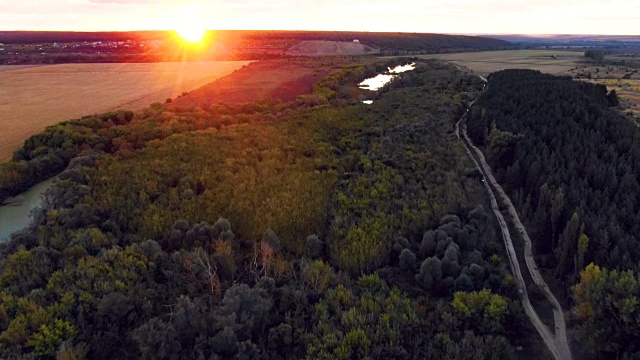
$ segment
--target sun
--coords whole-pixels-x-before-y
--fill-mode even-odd
[[[194,44],[202,42],[206,34],[206,30],[203,28],[195,26],[184,26],[186,27],[176,29],[176,33],[186,42]]]
[[[207,33],[206,28],[206,24],[203,17],[203,11],[201,7],[196,5],[189,6],[184,6],[178,10],[177,15],[174,19],[174,28],[178,36],[185,42],[194,45],[201,44],[203,41]]]

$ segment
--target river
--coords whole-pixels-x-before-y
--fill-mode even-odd
[[[0,206],[0,242],[6,241],[11,233],[25,228],[28,226],[31,219],[30,215],[32,210],[40,206],[42,202],[41,196],[45,190],[49,188],[52,183],[54,178],[51,178],[35,185],[20,195],[22,201],[17,203]]]
[[[389,83],[401,73],[408,71],[414,70],[416,64],[415,62],[409,64],[399,65],[393,68],[388,68],[386,73],[376,75],[375,77],[371,77],[364,80],[358,84],[359,88],[365,90],[376,91],[380,89]],[[365,104],[372,104],[374,100],[368,100],[361,101]]]

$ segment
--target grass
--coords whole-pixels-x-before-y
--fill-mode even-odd
[[[625,112],[630,112],[637,116],[640,116],[640,80],[632,79],[627,80],[615,79],[597,79],[590,81],[607,86],[607,90],[614,90],[616,91],[621,102],[621,105]]]
[[[172,102],[171,107],[179,107],[188,108],[198,106],[207,110],[211,105],[222,102],[228,104],[240,104],[278,100],[284,102],[293,101],[300,95],[311,93],[314,85],[326,75],[326,70],[317,66],[306,66],[285,61],[257,61],[228,76],[194,90],[187,95]]]
[[[202,86],[247,64],[247,61],[228,61],[224,62],[172,63],[98,64],[70,64],[30,67],[0,66],[0,136],[0,161],[8,160],[14,150],[30,136],[42,131],[47,126],[66,120],[96,113],[101,113],[122,108],[131,109],[142,108],[154,102],[163,102],[168,98],[172,98]]]
[[[560,50],[509,50],[505,51],[494,51],[425,55],[417,56],[423,58],[431,58],[450,61],[458,65],[464,66],[482,75],[487,75],[492,72],[506,69],[523,68],[527,68],[549,73],[554,74],[566,74],[577,65],[584,62],[583,52]]]

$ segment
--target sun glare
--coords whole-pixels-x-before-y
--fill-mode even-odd
[[[186,28],[176,29],[176,33],[185,41],[191,43],[200,43],[203,39],[206,33],[206,29],[195,27],[184,27]]]
[[[206,36],[206,27],[205,22],[202,16],[202,9],[198,6],[192,5],[190,6],[184,6],[176,18],[174,25],[178,36],[184,41],[191,44],[200,44]]]

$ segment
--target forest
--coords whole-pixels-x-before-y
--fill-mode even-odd
[[[35,212],[33,224],[0,246],[0,357],[7,359],[411,359],[512,359],[518,347],[532,348],[532,332],[519,301],[518,290],[508,268],[494,219],[486,209],[482,183],[452,129],[455,122],[483,87],[480,79],[439,61],[398,59],[374,64],[344,64],[336,68],[309,94],[289,103],[268,102],[231,106],[217,103],[209,108],[172,108],[160,103],[138,112],[122,111],[64,122],[30,138],[8,163],[0,164],[0,196],[14,195],[38,181],[56,175],[55,183],[45,194],[43,208]],[[402,61],[417,61],[416,71],[407,72],[374,96],[373,105],[360,104],[348,90],[359,81]],[[604,270],[604,276],[620,276]]]
[[[216,35],[221,41],[226,42],[242,40],[266,43],[281,40],[303,41],[309,40],[348,41],[355,39],[363,39],[368,45],[385,49],[416,50],[428,48],[435,49],[457,48],[478,49],[500,48],[509,47],[509,42],[492,38],[474,36],[415,33],[352,32],[344,31],[260,31],[216,30]],[[0,39],[4,44],[52,43],[56,42],[63,43],[105,41],[151,41],[156,40],[171,41],[174,36],[171,32],[163,31],[100,32],[64,32],[48,31],[44,32],[32,31],[0,31]]]
[[[14,65],[19,64],[99,63],[182,61],[240,60],[258,60],[287,58],[286,51],[292,46],[302,41],[311,40],[340,41],[352,42],[356,38],[362,43],[380,50],[381,54],[388,55],[424,54],[447,52],[492,50],[513,48],[512,44],[506,41],[477,36],[409,33],[352,32],[340,31],[255,31],[217,30],[208,32],[205,48],[195,50],[184,47],[182,42],[172,31],[100,32],[46,32],[0,31],[0,43],[7,45],[7,51],[0,53],[0,64]],[[126,46],[111,46],[113,42],[128,42],[132,42]],[[102,42],[97,46],[91,43]]]
[[[573,302],[575,315],[580,324],[583,341],[594,358],[628,359],[640,357],[640,307],[637,300],[640,293],[638,274],[640,261],[640,188],[638,181],[640,174],[640,133],[637,126],[616,109],[618,101],[615,91],[608,92],[605,86],[545,74],[529,70],[505,70],[490,75],[488,88],[471,112],[468,124],[469,134],[475,143],[482,146],[495,173],[525,220],[542,264],[563,281]]]

